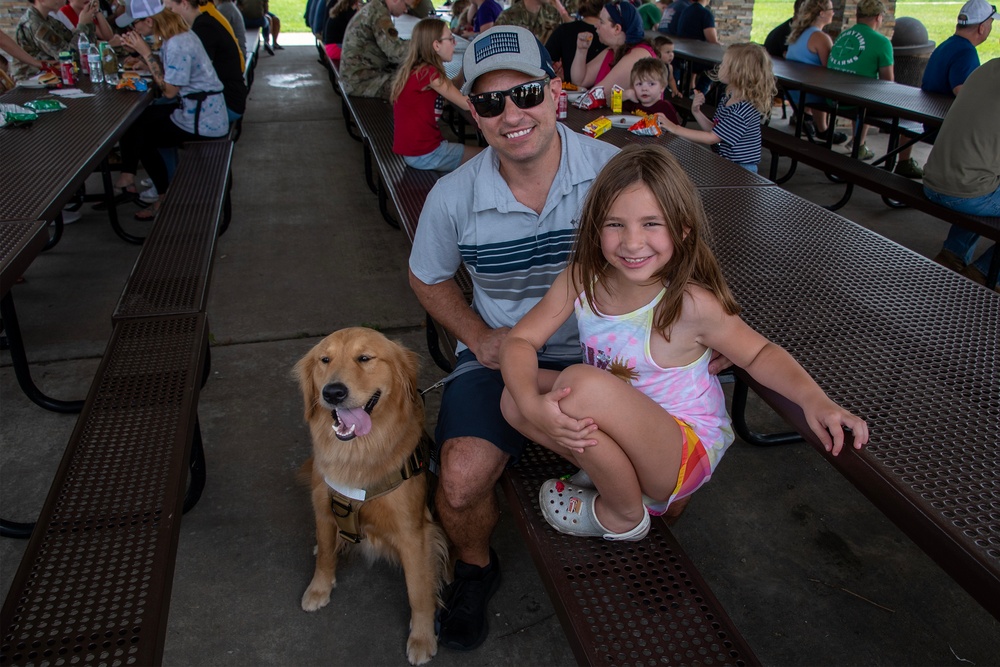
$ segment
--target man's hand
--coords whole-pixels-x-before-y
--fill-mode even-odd
[[[719,352],[713,350],[713,353],[708,368],[709,373],[713,375],[717,375],[721,372],[733,366],[733,362]]]
[[[504,340],[511,329],[505,326],[500,328],[487,330],[476,342],[475,346],[469,345],[478,360],[485,367],[496,370],[500,369],[500,349]]]

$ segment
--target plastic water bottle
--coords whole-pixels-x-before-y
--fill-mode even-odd
[[[90,44],[86,57],[90,76],[91,83],[102,83],[104,79],[100,52],[96,44]]]
[[[77,53],[79,59],[81,75],[88,75],[90,71],[88,60],[88,56],[90,48],[90,42],[84,33],[79,34]]]
[[[112,85],[117,85],[119,81],[118,64],[117,56],[111,46],[106,42],[100,42],[100,54],[102,62],[104,79],[105,82]]]

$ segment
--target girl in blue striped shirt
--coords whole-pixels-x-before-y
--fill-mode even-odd
[[[750,43],[732,45],[727,48],[715,79],[727,86],[713,118],[709,119],[701,110],[705,97],[703,93],[696,91],[692,103],[692,113],[701,129],[691,129],[681,126],[658,114],[658,123],[666,130],[694,142],[716,146],[720,155],[755,173],[761,157],[761,121],[770,111],[776,90],[771,61],[763,47]]]

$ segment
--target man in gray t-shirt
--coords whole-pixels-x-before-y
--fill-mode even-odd
[[[499,514],[494,486],[507,463],[518,458],[526,440],[504,421],[498,404],[503,387],[499,369],[499,348],[508,331],[542,296],[568,262],[582,201],[601,168],[618,150],[610,145],[573,132],[556,122],[556,106],[561,87],[544,48],[526,28],[497,25],[476,38],[465,53],[463,94],[470,95],[472,114],[490,147],[454,172],[440,179],[424,205],[410,258],[411,286],[428,313],[460,341],[456,377],[446,385],[436,432],[436,457],[440,478],[436,499],[438,515],[456,551],[455,581],[444,594],[445,607],[440,614],[440,644],[460,650],[474,649],[488,636],[486,606],[499,581],[499,564],[489,542]],[[543,367],[563,367],[580,359],[575,320],[555,334],[538,356]],[[470,309],[453,276],[463,263],[475,284],[473,303]]]

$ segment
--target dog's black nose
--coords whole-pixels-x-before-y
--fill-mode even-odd
[[[337,405],[346,399],[349,394],[348,388],[342,383],[329,383],[323,388],[322,393],[324,400],[331,405]]]

